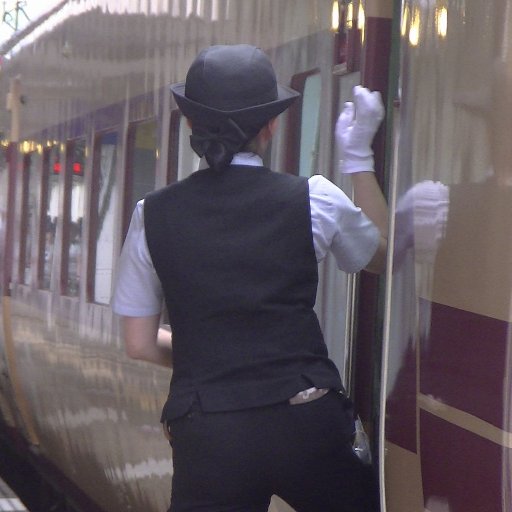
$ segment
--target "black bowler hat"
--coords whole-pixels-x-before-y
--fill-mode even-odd
[[[226,46],[222,45],[212,46],[201,51],[191,65],[185,81],[171,86],[171,90],[180,109],[185,116],[193,120],[199,118],[207,119],[228,118],[241,125],[262,125],[282,112],[299,96],[298,92],[277,83],[275,73],[269,58],[261,49],[246,44]]]

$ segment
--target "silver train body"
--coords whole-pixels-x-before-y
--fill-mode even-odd
[[[376,169],[390,204],[391,243],[387,275],[381,279],[341,274],[331,259],[321,264],[317,309],[328,347],[354,398],[372,443],[374,464],[380,475],[382,511],[396,512],[509,512],[512,508],[512,343],[510,336],[512,282],[511,181],[512,87],[512,1],[359,0],[334,2],[329,0],[63,0],[2,45],[0,77],[0,130],[3,134],[0,158],[1,323],[0,328],[0,442],[24,447],[16,453],[44,462],[100,511],[165,511],[170,495],[172,456],[158,421],[171,372],[126,358],[116,318],[109,307],[118,256],[135,202],[149,191],[186,176],[200,164],[189,149],[187,127],[169,93],[169,84],[183,80],[189,64],[198,51],[208,45],[245,42],[262,47],[274,63],[279,81],[303,92],[300,101],[281,118],[278,133],[265,159],[275,171],[303,174],[323,173],[350,194],[350,184],[338,175],[332,132],[336,117],[358,82],[383,92],[388,117],[375,142]],[[289,507],[275,499],[270,511],[289,512]],[[92,507],[76,499],[76,509],[91,511]]]

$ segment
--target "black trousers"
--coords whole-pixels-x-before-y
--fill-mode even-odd
[[[299,405],[282,404],[234,412],[203,413],[197,405],[185,416],[172,421],[170,427],[172,438],[174,472],[173,474],[170,512],[267,512],[272,494],[278,495],[298,512],[374,512],[375,508],[375,488],[370,468],[364,466],[353,452],[351,442],[354,429],[351,402],[339,393],[330,392],[319,399]]]

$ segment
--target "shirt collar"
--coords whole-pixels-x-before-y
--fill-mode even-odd
[[[234,155],[230,165],[236,165],[257,166],[263,166],[263,162],[261,157],[255,153],[249,152],[241,152]]]
[[[231,165],[235,165],[256,166],[262,167],[263,163],[262,158],[258,155],[254,153],[250,152],[239,152],[232,157]],[[199,169],[207,169],[209,166],[204,157],[200,160]]]

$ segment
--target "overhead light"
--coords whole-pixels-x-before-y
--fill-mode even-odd
[[[339,31],[340,23],[340,15],[339,2],[336,0],[334,0],[332,5],[331,26],[331,30],[335,32]]]

